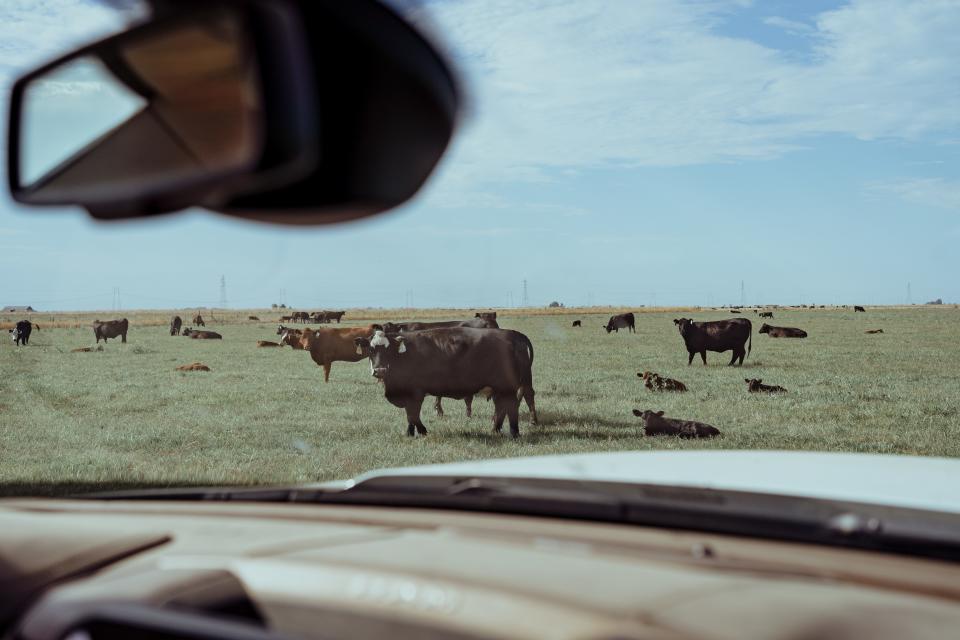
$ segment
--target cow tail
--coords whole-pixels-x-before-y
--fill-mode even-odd
[[[748,357],[752,349],[752,325],[751,325],[749,334],[748,335]]]

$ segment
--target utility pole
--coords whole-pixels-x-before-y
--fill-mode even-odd
[[[911,285],[910,281],[907,284],[907,304],[910,305],[912,304]]]
[[[522,307],[529,307],[528,289],[527,284],[527,280],[523,278],[522,285]]]
[[[509,290],[508,295],[508,306],[509,308],[513,308],[514,304],[513,297],[513,292]]]
[[[221,274],[220,285],[220,295],[219,306],[222,308],[226,308],[228,303],[226,289],[225,276]]]
[[[741,306],[745,306],[745,284],[743,280],[741,280],[740,289],[740,304]]]

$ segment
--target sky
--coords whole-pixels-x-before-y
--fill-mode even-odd
[[[39,309],[111,309],[117,288],[122,309],[219,306],[222,277],[230,307],[261,307],[280,302],[299,308],[390,307],[508,307],[522,304],[525,281],[529,305],[572,305],[889,304],[960,301],[960,38],[960,0],[749,1],[745,0],[424,0],[409,10],[410,20],[430,27],[460,70],[469,103],[448,154],[422,191],[409,204],[365,221],[312,229],[271,227],[195,210],[146,222],[96,223],[78,209],[29,209],[0,196],[0,304],[29,304]],[[124,16],[92,0],[5,0],[0,6],[0,82],[5,92],[18,73],[120,26]]]

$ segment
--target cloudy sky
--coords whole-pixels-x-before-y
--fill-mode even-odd
[[[272,228],[194,211],[148,223],[97,224],[78,211],[25,209],[0,196],[0,304],[31,304],[42,309],[111,308],[113,288],[119,288],[123,308],[216,305],[223,275],[231,306],[263,306],[281,300],[299,307],[401,306],[503,306],[520,303],[525,278],[531,304],[739,304],[741,280],[749,303],[904,303],[909,282],[914,303],[937,297],[960,302],[960,38],[960,0],[856,0],[848,2],[766,0],[628,0],[616,1],[426,0],[411,17],[434,26],[462,71],[471,101],[453,148],[420,196],[401,209],[368,221],[306,231]],[[18,72],[121,24],[123,17],[92,0],[5,0],[0,7],[0,80],[6,88]]]

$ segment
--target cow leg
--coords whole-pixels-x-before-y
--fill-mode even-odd
[[[472,405],[474,397],[472,395],[465,398],[464,399],[466,410],[466,415],[468,418],[472,417]]]
[[[329,377],[332,364],[331,362],[324,362],[323,365],[324,375],[324,379],[325,383],[329,383]]]
[[[734,348],[732,355],[731,360],[728,364],[728,366],[734,366],[736,362],[739,352],[735,349]]]
[[[515,438],[519,437],[519,412],[520,400],[514,395],[507,404],[506,409],[507,415],[509,420],[511,437]]]
[[[746,355],[746,351],[741,348],[738,354],[738,361],[739,359],[738,365],[741,366],[743,365],[743,362]]]
[[[125,343],[127,342],[126,337],[126,333],[123,333],[122,335],[121,333],[122,343],[126,344]]]
[[[692,365],[692,361],[696,352],[692,351],[691,351],[689,352],[688,353],[688,366]]]
[[[507,413],[506,404],[502,395],[495,395],[493,399],[494,403],[493,429],[494,433],[501,433],[503,423]]]
[[[427,430],[420,417],[422,405],[425,396],[422,394],[416,394],[410,396],[407,400],[405,407],[408,423],[408,435],[413,436],[414,434],[413,429],[415,428],[417,433],[421,435],[427,435]]]
[[[703,364],[705,367],[707,363],[706,358],[706,350],[704,350],[700,352],[700,355],[702,359]]]
[[[538,417],[535,405],[535,399],[534,401],[535,392],[532,386],[525,386],[523,389],[523,398],[525,401],[531,414],[531,424],[538,425]]]
[[[435,400],[434,406],[437,416],[440,418],[444,417],[444,414],[441,402],[441,397],[437,396]]]

